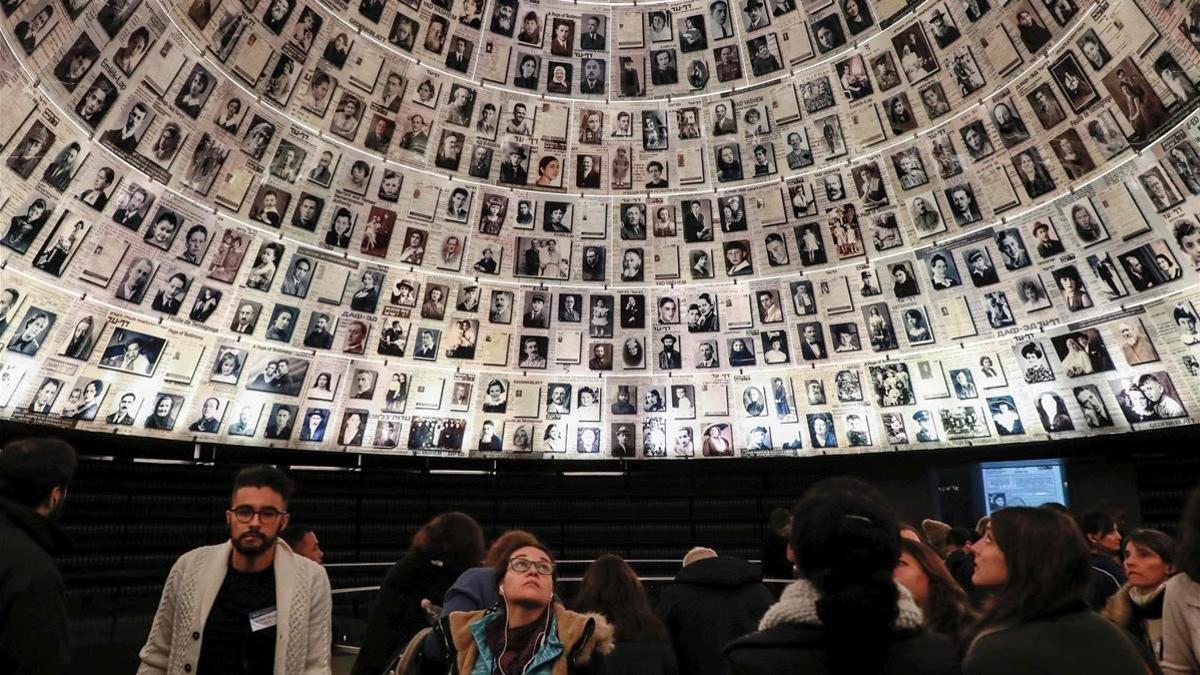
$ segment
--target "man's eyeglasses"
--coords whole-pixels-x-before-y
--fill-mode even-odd
[[[535,569],[538,574],[545,576],[549,576],[553,574],[555,570],[555,565],[549,562],[541,561],[536,562],[525,558],[512,558],[509,564],[510,569],[518,573],[525,573],[531,568]]]
[[[268,507],[260,510],[256,510],[248,506],[240,506],[229,510],[234,514],[238,522],[245,524],[250,523],[256,514],[263,524],[271,524],[277,521],[281,516],[286,514],[286,511],[280,511],[272,507]]]

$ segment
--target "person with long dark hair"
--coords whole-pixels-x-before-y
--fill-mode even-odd
[[[990,589],[993,595],[972,632],[963,667],[964,675],[987,675],[1003,673],[1086,673],[1090,675],[1128,675],[1147,671],[1132,642],[1120,630],[1090,610],[1085,600],[1089,582],[1088,546],[1079,529],[1069,516],[1049,508],[1011,507],[994,512],[982,538],[970,546],[975,556],[975,569],[972,579],[976,587]]]
[[[583,577],[582,584],[574,603],[575,611],[585,614],[594,613],[602,615],[613,625],[616,647],[605,659],[605,675],[673,675],[678,673],[675,655],[664,624],[651,609],[645,589],[634,570],[620,556],[605,554],[596,559],[588,568]]]
[[[895,569],[895,578],[909,590],[924,616],[926,628],[931,631],[949,637],[956,645],[960,644],[964,631],[976,617],[967,602],[966,593],[951,575],[945,563],[932,548],[923,543],[902,537],[900,559]]]
[[[724,651],[728,675],[762,675],[768,673],[840,674],[863,673],[920,673],[927,675],[959,672],[952,641],[922,629],[923,617],[910,592],[893,578],[900,555],[899,521],[877,489],[856,479],[836,478],[818,483],[794,508],[788,553],[795,563],[799,578],[784,590],[779,602],[769,609],[759,624],[759,631],[732,642]]]
[[[1149,668],[1157,668],[1163,654],[1162,629],[1166,582],[1175,574],[1174,557],[1175,542],[1169,535],[1154,529],[1136,529],[1126,536],[1124,546],[1124,567],[1128,582],[1108,600],[1102,615],[1129,633],[1133,638]]]
[[[1100,509],[1083,514],[1078,520],[1078,524],[1088,543],[1090,572],[1092,581],[1088,595],[1088,601],[1093,610],[1100,611],[1108,600],[1127,581],[1121,561],[1122,538],[1117,521],[1107,513]]]
[[[378,593],[359,656],[354,665],[353,675],[375,675],[384,671],[392,657],[407,644],[415,634],[430,624],[421,600],[441,597],[462,572],[479,564],[484,555],[484,537],[480,525],[469,515],[457,511],[436,516],[413,535],[410,549],[389,571]]]

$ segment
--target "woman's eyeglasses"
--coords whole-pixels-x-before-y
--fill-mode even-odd
[[[555,570],[555,565],[549,562],[541,561],[536,562],[525,558],[512,558],[509,564],[510,569],[518,573],[525,573],[531,568],[535,569],[537,573],[544,576],[548,576],[553,574]]]

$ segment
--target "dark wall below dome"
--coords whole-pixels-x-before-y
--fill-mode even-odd
[[[1200,480],[1200,460],[1190,456],[1197,437],[1194,427],[1073,442],[1058,442],[950,452],[888,453],[793,460],[658,462],[465,461],[188,444],[64,431],[84,456],[61,523],[76,541],[76,551],[60,560],[72,608],[74,642],[81,661],[94,665],[111,658],[114,672],[126,672],[144,638],[168,569],[179,553],[221,540],[225,532],[222,518],[232,474],[242,465],[259,462],[279,463],[301,486],[289,509],[296,520],[314,526],[330,563],[389,562],[399,557],[420,524],[440,512],[462,509],[479,519],[489,536],[515,526],[535,531],[564,559],[589,559],[608,551],[630,558],[679,559],[692,545],[711,545],[726,554],[757,558],[769,510],[793,503],[807,485],[830,475],[855,475],[878,485],[906,522],[941,516],[962,527],[973,524],[981,504],[972,475],[978,461],[1065,457],[1071,507],[1078,513],[1106,498],[1127,508],[1127,523],[1172,530],[1188,491]],[[387,567],[329,568],[334,589],[378,585]],[[370,593],[337,596],[334,612],[341,617],[364,619],[370,607]],[[44,434],[44,427],[0,424],[0,437],[10,439]],[[678,563],[635,565],[642,576],[673,576]],[[956,509],[946,490],[965,493],[966,510]],[[567,476],[564,471],[617,471],[615,475]],[[485,474],[436,473],[445,468],[489,471]],[[567,572],[578,575],[584,567],[576,564]]]

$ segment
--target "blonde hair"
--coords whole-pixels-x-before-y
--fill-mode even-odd
[[[686,567],[692,563],[700,560],[717,557],[717,551],[707,547],[697,546],[688,551],[684,557],[681,566]]]

